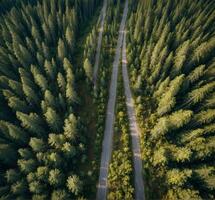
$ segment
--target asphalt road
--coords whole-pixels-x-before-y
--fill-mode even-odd
[[[104,0],[103,7],[101,13],[101,27],[100,25],[98,40],[96,52],[95,62],[93,72],[93,82],[96,87],[97,78],[99,63],[101,48],[103,34],[104,28],[104,24],[106,15],[107,5],[107,0]]]
[[[109,92],[109,96],[107,108],[106,117],[104,136],[102,150],[100,169],[99,180],[97,191],[97,200],[105,200],[107,195],[108,186],[107,182],[108,174],[108,169],[112,151],[113,130],[115,110],[116,96],[117,89],[118,69],[120,61],[121,53],[121,49],[123,40],[123,36],[128,10],[128,0],[126,0],[124,9],[122,19],[120,26],[118,39],[117,44],[116,52],[113,64],[111,79]]]
[[[139,140],[140,135],[135,114],[134,104],[131,92],[127,68],[126,47],[126,33],[124,33],[123,43],[122,54],[122,66],[123,80],[125,92],[127,109],[127,114],[128,112],[130,130],[132,141],[133,162],[134,166],[134,170],[135,188],[135,199],[138,200],[144,200],[144,186],[143,182],[142,165],[141,155],[140,146],[140,138]]]

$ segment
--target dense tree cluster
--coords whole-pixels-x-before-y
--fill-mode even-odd
[[[95,61],[96,52],[97,44],[97,36],[98,38],[97,31],[98,27],[96,25],[92,30],[90,34],[87,37],[85,42],[84,57],[84,61],[83,65],[86,76],[88,79],[88,80],[92,82],[93,78],[93,65]]]
[[[109,167],[108,182],[109,189],[108,200],[129,200],[134,199],[133,173],[132,158],[131,146],[129,130],[129,124],[126,107],[126,101],[123,88],[123,83],[122,74],[120,71],[118,86],[118,93],[116,107],[116,115],[114,132],[113,153],[111,162]]]
[[[1,167],[0,172],[0,193],[1,199],[32,199],[36,200],[49,199],[58,200],[79,198],[82,194],[82,189],[84,185],[84,179],[81,175],[77,167],[79,163],[84,161],[86,148],[85,147],[85,138],[82,132],[83,128],[78,117],[77,107],[79,100],[78,91],[76,91],[76,74],[78,70],[72,65],[74,48],[76,44],[76,34],[80,25],[91,15],[98,2],[97,0],[93,1],[87,0],[64,0],[60,1],[54,0],[39,0],[32,3],[25,3],[21,2],[19,7],[14,7],[0,18],[0,108],[0,163]]]
[[[215,62],[214,58],[215,54],[215,37],[214,39],[215,28],[214,24],[215,18],[215,6],[214,1],[193,0],[165,1],[156,0],[152,1],[139,1],[138,5],[132,7],[133,11],[128,22],[129,33],[128,36],[128,52],[131,80],[136,98],[137,111],[143,130],[142,143],[144,164],[151,180],[148,183],[151,190],[151,195],[156,195],[150,197],[166,199],[214,199],[215,189],[215,165],[214,161],[215,151],[215,92]]]
[[[105,21],[97,84],[93,90],[93,67],[95,60],[99,23],[95,25],[82,43],[80,33],[92,16],[101,1],[94,0],[0,0],[0,200],[20,199],[56,200],[82,199],[93,196],[95,192],[105,123],[108,89],[122,11],[123,0],[108,1],[108,7]],[[183,200],[194,199],[214,199],[215,189],[215,73],[215,25],[215,2],[210,0],[145,0],[129,1],[130,17],[127,24],[128,30],[127,38],[128,60],[131,83],[134,93],[137,115],[142,132],[141,139],[142,154],[146,175],[147,195],[149,199]],[[122,86],[122,77],[120,73],[117,98],[114,149],[109,169],[108,182],[109,188],[108,199],[134,199],[134,193],[132,171],[132,155],[130,147],[128,120]],[[87,119],[88,112],[94,112],[91,116],[96,119]]]
[[[18,7],[22,4],[20,3],[27,3],[27,2],[31,3],[35,3],[35,0],[0,0],[0,14],[2,14],[6,12],[10,9],[15,6]]]

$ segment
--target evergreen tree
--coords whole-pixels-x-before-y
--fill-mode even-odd
[[[76,195],[77,195],[81,192],[82,188],[82,183],[77,175],[72,175],[74,176],[69,176],[67,180],[67,186],[69,190],[70,191]]]
[[[59,190],[61,189],[57,190],[54,190],[51,196],[51,200],[59,200],[57,199],[68,200],[70,198],[68,193],[64,190]]]
[[[35,152],[42,152],[46,149],[44,141],[42,139],[32,138],[31,137],[29,144]]]
[[[64,180],[64,176],[60,171],[59,169],[54,169],[50,170],[49,174],[49,178],[48,178],[50,185],[58,186],[63,184]]]
[[[88,78],[88,79],[92,81],[93,75],[92,66],[88,58],[84,61],[84,68],[86,75]]]
[[[130,76],[135,99],[137,115],[142,133],[141,137],[143,165],[147,174],[150,191],[145,193],[149,199],[214,199],[213,193],[215,186],[209,177],[215,175],[210,170],[213,165],[214,146],[214,77],[214,58],[214,36],[213,38],[214,29],[208,26],[214,17],[214,5],[207,1],[199,1],[197,6],[196,2],[180,1],[180,3],[172,1],[163,2],[159,1],[154,2],[144,1],[139,3],[131,13],[129,21],[130,25],[127,42],[128,60],[128,65],[130,68]],[[120,193],[111,193],[113,199],[120,197]],[[206,175],[200,175],[200,171]],[[158,195],[156,191],[161,191]],[[141,27],[138,23],[142,23]]]
[[[58,113],[53,109],[49,107],[48,106],[46,113],[44,114],[47,122],[50,127],[53,131],[60,131],[62,126],[62,122]]]
[[[68,139],[72,141],[76,139],[74,138],[76,138],[78,133],[77,132],[77,120],[75,116],[73,115],[75,114],[70,114],[68,118],[66,120],[65,118],[64,127],[64,134]]]
[[[58,53],[58,57],[62,60],[67,57],[67,51],[64,41],[61,39],[59,39],[58,44],[58,50],[57,48]]]
[[[66,30],[66,40],[69,46],[71,51],[73,51],[74,47],[75,40],[74,33],[69,25]]]

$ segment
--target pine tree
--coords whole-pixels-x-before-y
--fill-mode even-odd
[[[47,166],[39,166],[37,169],[36,175],[39,180],[44,181],[42,180],[47,180],[49,172],[49,170]]]
[[[84,68],[86,75],[88,78],[88,79],[92,81],[93,75],[92,66],[88,58],[84,61]]]
[[[66,30],[66,40],[68,44],[68,46],[69,46],[71,51],[73,51],[75,42],[74,32],[72,30],[70,26],[68,26]]]
[[[57,190],[54,190],[51,196],[51,200],[59,200],[57,199],[68,200],[70,198],[69,194],[64,190],[59,190],[61,189]]]
[[[82,26],[88,19],[98,4],[97,0],[85,2],[72,2],[65,0],[58,2],[54,0],[37,2],[29,2],[26,5],[25,1],[3,3],[10,6],[6,9],[1,6],[0,11],[4,10],[0,24],[0,64],[0,103],[2,108],[0,112],[0,148],[1,152],[0,159],[0,163],[2,167],[0,175],[0,196],[4,199],[31,199],[35,200],[50,199],[72,199],[75,195],[68,191],[66,178],[72,174],[76,165],[76,155],[81,155],[84,148],[80,143],[78,135],[79,127],[75,116],[78,117],[77,106],[76,75],[80,70],[73,67],[74,48],[79,38],[77,34],[77,28]],[[96,47],[95,43],[97,39],[94,30],[91,39],[91,47]],[[90,12],[80,13],[88,8]],[[85,140],[84,134],[80,139]]]
[[[45,61],[44,65],[46,73],[49,78],[53,80],[55,77],[55,69],[51,62],[46,60]]]
[[[176,49],[176,54],[174,58],[174,67],[172,73],[172,75],[173,77],[179,74],[181,74],[182,70],[182,66],[183,68],[185,61],[186,63],[186,56],[188,53],[190,42],[188,39],[187,41],[185,41],[182,45],[177,48],[179,49]]]
[[[49,135],[48,141],[49,145],[57,149],[62,149],[63,144],[66,142],[66,139],[64,135],[62,134],[52,134],[54,133],[50,134]]]
[[[40,194],[44,192],[45,190],[45,189],[42,184],[38,181],[34,181],[30,183],[29,184],[29,191],[36,194]]]
[[[24,144],[29,140],[29,137],[27,133],[23,130],[17,126],[10,123],[7,123],[8,130],[9,134],[11,137],[12,138],[16,141]]]
[[[64,127],[64,134],[69,140],[74,141],[77,136],[77,120],[74,114],[70,114],[68,118],[66,120],[65,118]]]
[[[56,131],[60,131],[62,127],[62,123],[61,119],[59,115],[53,108],[49,107],[48,106],[46,113],[44,114],[47,122],[51,129],[51,130]]]
[[[62,94],[65,94],[66,88],[66,81],[63,75],[61,74],[63,73],[58,73],[58,74],[57,78],[58,86]]]
[[[67,51],[64,41],[61,39],[59,39],[58,44],[58,56],[63,62],[64,58],[68,57],[67,56]]]
[[[5,176],[8,183],[15,183],[16,181],[20,180],[21,174],[17,171],[13,169],[9,169],[6,171],[6,175]]]
[[[36,168],[36,161],[33,159],[26,160],[22,159],[19,159],[18,162],[17,162],[20,169],[23,173],[27,174],[34,171]]]
[[[10,107],[15,111],[19,111],[25,113],[26,113],[30,110],[29,107],[25,101],[20,100],[20,98],[13,96],[9,98],[8,101],[8,106]]]
[[[37,152],[42,152],[46,149],[45,144],[45,142],[41,139],[35,138],[31,138],[29,144],[34,151]]]
[[[159,102],[158,109],[157,111],[159,115],[163,115],[172,110],[170,109],[173,108],[175,105],[176,101],[175,97],[179,91],[181,86],[182,86],[184,79],[184,75],[182,75],[177,77],[172,81],[170,83],[170,87],[169,85],[168,91],[165,92],[162,97],[160,101]]]
[[[29,104],[31,104],[38,105],[39,99],[36,92],[30,87],[27,85],[23,85],[23,91]]]
[[[208,124],[213,122],[215,118],[215,110],[213,109],[207,109],[209,110],[201,111],[201,112],[196,114],[195,117],[195,123],[203,125],[204,124]]]
[[[26,148],[20,148],[18,151],[19,154],[22,158],[27,160],[33,158],[34,157],[33,153],[30,149]]]
[[[67,186],[69,190],[70,191],[76,195],[77,195],[81,192],[82,188],[82,183],[77,175],[71,175],[73,176],[69,176],[67,180]]]
[[[57,186],[62,185],[64,180],[64,176],[59,169],[53,169],[49,171],[49,176],[48,180],[50,184],[50,185]]]
[[[37,66],[33,66],[32,64],[31,69],[31,71],[33,75],[34,79],[36,83],[41,89],[43,91],[47,90],[48,88],[48,83],[46,79],[39,71],[36,67]]]
[[[189,92],[187,96],[188,96],[186,102],[187,103],[191,104],[195,104],[200,102],[209,94],[213,91],[215,84],[214,82],[210,82],[212,83],[209,83],[199,88],[192,90],[194,91]]]
[[[9,86],[13,91],[15,93],[19,96],[22,97],[23,96],[22,85],[21,83],[13,80],[9,80],[8,85],[9,83]]]
[[[32,26],[31,33],[35,40],[36,39],[40,41],[42,41],[41,36],[41,35],[38,28],[34,26]]]
[[[212,192],[214,187],[213,181],[209,177],[214,175],[210,170],[212,165],[207,161],[212,159],[213,155],[214,135],[213,137],[214,128],[213,124],[214,120],[214,61],[213,57],[214,41],[212,34],[214,30],[209,25],[214,18],[213,13],[214,6],[210,3],[201,1],[197,6],[195,2],[186,2],[184,1],[179,4],[171,1],[164,2],[153,2],[145,1],[138,3],[137,7],[131,11],[130,24],[127,43],[128,57],[132,87],[136,93],[134,93],[138,120],[143,133],[141,137],[142,149],[142,156],[144,161],[144,165],[148,171],[150,185],[152,186],[150,192],[146,192],[150,199],[214,199]],[[121,194],[118,190],[115,194],[110,189],[111,199],[121,198]],[[138,32],[138,24],[142,20],[143,25],[139,29],[143,28],[143,33]],[[135,84],[138,80],[142,88],[136,91]],[[138,37],[144,35],[142,42]],[[131,24],[135,19],[138,23]],[[159,194],[153,191],[163,191]],[[197,182],[202,184],[196,185]]]
[[[20,195],[25,194],[27,191],[27,184],[24,180],[20,180],[15,183],[11,185],[11,190],[13,194]]]
[[[77,101],[77,95],[75,91],[75,89],[72,83],[71,82],[67,82],[66,89],[66,96],[68,100],[68,103],[71,104]]]
[[[68,158],[71,158],[75,156],[76,154],[76,148],[73,146],[68,142],[67,142],[63,144],[62,150]]]
[[[22,127],[26,129],[39,136],[42,136],[43,133],[45,133],[45,131],[43,127],[43,122],[40,117],[36,114],[35,113],[25,114],[21,112],[16,112],[16,114],[17,118],[21,121]]]
[[[56,100],[52,93],[50,92],[52,91],[46,90],[44,94],[44,100],[47,106],[52,107],[50,108],[55,108],[56,106]]]

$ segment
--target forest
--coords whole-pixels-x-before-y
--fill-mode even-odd
[[[211,0],[65,0],[0,0],[0,200],[129,200],[215,200],[215,1]]]
[[[142,132],[141,137],[142,155],[147,176],[147,184],[150,191],[148,199],[214,199],[215,183],[215,165],[214,161],[215,151],[215,126],[214,122],[215,118],[215,78],[215,39],[214,35],[215,27],[215,1],[185,1],[168,1],[166,2],[162,1],[144,1],[134,6],[129,21],[129,41],[128,46],[131,81],[135,96],[136,109]]]

